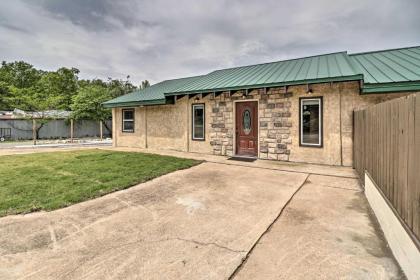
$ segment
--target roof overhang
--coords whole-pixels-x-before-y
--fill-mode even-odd
[[[166,104],[166,100],[164,99],[156,99],[154,100],[135,101],[129,102],[125,102],[107,103],[103,103],[103,106],[106,108],[128,107],[146,106],[149,105],[164,105]]]
[[[386,83],[368,84],[364,83],[362,90],[362,94],[384,93],[401,92],[403,92],[420,91],[420,81],[417,81],[413,82],[400,82]]]
[[[353,81],[358,81],[363,79],[362,73],[357,75],[328,78],[321,78],[309,80],[305,80],[288,82],[272,83],[266,84],[262,84],[244,85],[232,87],[215,88],[207,89],[193,90],[187,91],[171,92],[165,93],[165,96],[172,96],[190,94],[205,93],[210,92],[231,91],[245,89],[252,89],[277,87],[297,85],[315,84],[324,83],[336,82]]]

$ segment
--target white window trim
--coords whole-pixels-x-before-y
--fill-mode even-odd
[[[192,140],[205,140],[205,104],[193,104],[192,107]],[[202,108],[203,112],[203,129],[202,127],[203,133],[203,137],[195,137],[195,108]]]
[[[135,109],[128,108],[126,109],[122,109],[122,131],[125,132],[134,132],[135,118]],[[133,111],[133,118],[131,119],[125,119],[125,115],[124,112],[127,111]],[[125,129],[125,122],[132,122],[133,124],[133,129]]]
[[[322,114],[322,99],[320,98],[303,98],[305,99],[300,99],[300,117],[299,115],[300,121],[300,144],[303,146],[308,146],[321,147],[322,145],[322,138],[323,134],[322,131],[323,127]],[[303,140],[303,115],[302,117],[303,111],[303,105],[304,101],[317,101],[319,105],[319,114],[318,118],[319,122],[319,133],[318,142],[317,144],[309,143],[304,143]]]

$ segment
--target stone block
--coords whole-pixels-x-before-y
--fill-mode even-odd
[[[268,156],[266,152],[260,152],[259,157],[262,159],[267,159]]]
[[[279,143],[281,144],[277,144],[277,148],[282,149],[286,149],[287,147],[287,145],[283,143]]]
[[[292,139],[290,138],[285,138],[287,139],[282,139],[282,143],[287,144],[291,144],[292,143]],[[287,136],[289,136],[288,134]]]
[[[267,153],[268,151],[268,147],[260,147],[260,152],[263,153]]]
[[[275,132],[271,131],[269,131],[267,135],[267,138],[270,139],[276,139],[277,137]]]
[[[284,161],[288,161],[289,160],[289,156],[286,154],[282,154],[278,155],[278,160]]]
[[[223,123],[214,123],[210,125],[212,126],[210,127],[215,128],[225,128],[225,124]]]

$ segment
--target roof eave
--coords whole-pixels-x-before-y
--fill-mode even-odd
[[[154,100],[136,101],[125,102],[105,103],[101,104],[106,108],[110,108],[125,107],[131,107],[151,105],[164,105],[166,104],[166,100],[164,99],[158,99]]]
[[[232,87],[215,88],[211,89],[195,90],[186,91],[172,92],[165,93],[165,96],[173,96],[194,93],[203,93],[217,91],[227,91],[232,90],[249,89],[253,89],[269,87],[274,87],[289,86],[296,85],[315,84],[319,83],[338,82],[349,81],[362,80],[364,75],[358,74],[357,75],[333,77],[315,79],[296,81],[288,82],[270,83],[260,84],[248,85],[244,85]]]
[[[362,89],[362,94],[384,93],[401,92],[405,92],[420,91],[420,81],[415,81],[417,82],[402,82],[375,84],[364,84],[363,88]]]

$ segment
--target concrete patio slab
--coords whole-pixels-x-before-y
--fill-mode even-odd
[[[405,279],[388,246],[363,193],[359,188],[355,188],[358,184],[357,179],[337,178],[331,181],[331,177],[310,175],[306,183],[294,197],[281,216],[271,229],[260,240],[247,260],[237,271],[235,279],[354,279]]]
[[[128,189],[52,212],[44,212],[0,218],[0,279],[259,279],[400,279],[404,277],[393,257],[369,207],[352,168],[266,161],[244,162],[231,161],[224,157],[168,151],[158,151],[131,149],[111,149],[118,150],[149,152],[206,160],[207,162],[187,170],[178,171]]]
[[[204,163],[193,168],[166,175],[135,187],[63,209],[47,213],[43,212],[20,216],[11,216],[0,219],[0,279],[15,279],[20,278],[41,279],[221,279],[229,277],[256,241],[275,218],[292,195],[308,176],[303,174],[210,163]]]

